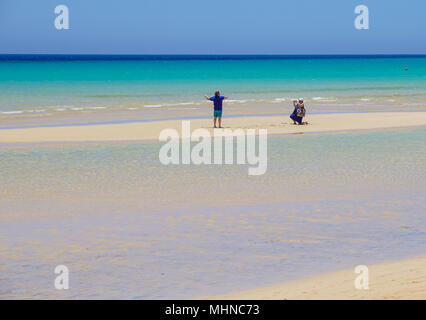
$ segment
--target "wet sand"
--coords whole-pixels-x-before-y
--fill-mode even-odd
[[[317,114],[309,115],[304,119],[310,123],[304,126],[294,125],[288,117],[275,116],[235,117],[223,119],[223,125],[225,129],[267,129],[269,134],[285,134],[338,131],[418,126],[426,125],[426,112],[370,112],[368,113],[349,113]],[[95,141],[122,141],[157,140],[161,131],[166,128],[175,129],[181,134],[182,120],[169,120],[165,121],[137,122],[110,124],[97,124],[37,127],[27,128],[5,129],[0,130],[0,143],[60,142]],[[191,131],[200,128],[206,128],[213,134],[212,119],[191,119]]]
[[[368,289],[356,289],[354,283],[355,279],[358,275],[352,269],[326,274],[299,281],[286,283],[252,290],[237,292],[229,294],[211,297],[209,299],[241,299],[245,300],[256,299],[270,299],[277,300],[289,299],[293,300],[304,299],[370,299],[417,299],[421,300],[426,299],[426,257],[421,257],[368,266],[369,278]]]

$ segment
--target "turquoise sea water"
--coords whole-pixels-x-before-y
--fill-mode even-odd
[[[426,56],[364,57],[246,57],[242,56],[226,57],[209,56],[205,57],[162,57],[158,56],[133,58],[115,57],[100,59],[88,58],[80,60],[70,57],[42,58],[38,57],[0,56],[0,115],[54,111],[78,111],[87,109],[120,108],[155,108],[204,104],[203,94],[212,94],[214,90],[219,89],[231,99],[231,103],[289,103],[291,98],[303,96],[311,103],[364,105],[369,103],[386,105],[400,110],[425,108],[424,102],[426,97]]]

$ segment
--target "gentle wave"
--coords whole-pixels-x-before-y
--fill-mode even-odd
[[[159,104],[155,105],[144,105],[145,108],[159,108],[164,106],[160,104]]]
[[[8,111],[0,112],[3,114],[21,114],[24,112],[21,110],[17,110],[15,111]]]
[[[152,103],[134,102],[120,101],[114,104],[108,103],[101,105],[57,105],[33,107],[16,107],[14,108],[9,105],[6,110],[0,111],[0,115],[6,116],[32,114],[50,114],[54,112],[82,112],[86,111],[99,112],[103,110],[135,110],[152,109],[177,110],[193,110],[197,106],[210,106],[211,102],[203,100],[192,100],[190,101],[154,103],[157,101],[152,101]],[[342,97],[338,96],[302,96],[307,104],[321,106],[350,106],[355,107],[364,103],[379,105],[399,106],[416,105],[419,107],[424,106],[424,99],[425,95],[411,94],[391,94],[393,95],[376,96],[372,95],[362,96],[346,96]],[[257,105],[260,107],[270,105],[281,105],[291,106],[293,100],[299,99],[299,96],[280,96],[276,97],[251,99],[230,99],[225,102],[225,105]],[[189,107],[184,109],[178,107]]]
[[[88,95],[84,97],[91,98],[137,98],[156,97],[173,97],[180,96],[179,94],[167,93],[148,93],[144,94],[106,94]]]

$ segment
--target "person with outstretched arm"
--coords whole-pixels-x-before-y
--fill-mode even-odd
[[[216,91],[214,96],[212,97],[207,97],[209,96],[205,95],[205,98],[210,101],[213,101],[214,105],[214,128],[217,128],[216,123],[218,117],[218,119],[219,128],[222,128],[221,124],[222,112],[222,101],[229,98],[226,96],[221,96],[219,91]]]

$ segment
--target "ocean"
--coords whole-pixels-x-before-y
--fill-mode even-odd
[[[290,105],[293,98],[304,97],[315,112],[328,111],[332,105],[339,110],[351,111],[380,108],[386,110],[417,110],[425,108],[426,88],[426,56],[196,56],[65,56],[0,55],[0,116],[27,114],[41,115],[54,112],[67,112],[115,110],[174,109],[195,110],[206,105],[204,94],[212,95],[216,89],[229,97],[228,106],[254,104],[261,108],[265,105]]]

